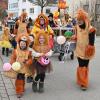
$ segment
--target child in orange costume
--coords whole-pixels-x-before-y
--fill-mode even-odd
[[[49,45],[49,40],[48,33],[43,30],[41,30],[41,32],[36,34],[36,37],[34,41],[33,49],[31,49],[32,53],[32,55],[34,58],[33,62],[33,66],[35,67],[36,72],[36,76],[34,80],[33,81],[32,88],[34,92],[40,92],[40,93],[44,92],[44,87],[45,75],[46,71],[50,71],[48,72],[52,71],[51,64],[52,63],[50,63],[46,65],[41,64],[39,61],[40,58],[44,56],[46,56],[44,57],[48,59],[45,59],[45,61],[49,59],[47,57],[52,55],[53,51],[51,49]],[[38,85],[38,81],[39,83],[39,91],[37,87]]]
[[[24,11],[23,11],[20,17],[19,16],[19,20],[18,18],[15,24],[14,30],[14,34],[18,35],[17,36],[21,34],[26,34],[24,33],[30,34],[30,30],[29,26],[26,21],[27,13]]]
[[[27,35],[20,35],[17,39],[17,48],[13,51],[10,61],[11,65],[12,64],[17,61],[18,62],[21,64],[21,68],[18,72],[17,77],[15,81],[15,85],[16,91],[17,96],[20,97],[22,96],[24,92],[25,80],[25,74],[27,74],[31,73],[29,69],[29,67],[32,63],[32,58],[31,53],[28,49],[29,43],[29,39]]]

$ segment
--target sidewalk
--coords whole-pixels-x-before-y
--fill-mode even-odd
[[[9,78],[7,78],[4,76],[3,75],[1,71],[0,74],[0,100],[20,100],[16,98],[14,86],[12,82]]]
[[[14,88],[13,80],[11,80],[10,78],[8,78],[3,75],[2,66],[0,66],[0,100],[20,100],[20,99],[17,98],[16,96],[16,93],[15,93],[15,88]],[[5,63],[5,61],[8,61],[8,59],[7,58],[3,57]],[[22,100],[22,99],[21,100]]]

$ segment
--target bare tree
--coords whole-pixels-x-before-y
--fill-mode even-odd
[[[93,21],[95,20],[95,13],[96,9],[95,8],[96,4],[96,0],[91,0],[93,1],[89,0],[88,0],[89,4],[89,14]]]
[[[35,0],[37,1],[33,0],[29,0],[30,2],[40,6],[41,8],[41,14],[43,12],[43,8],[47,6],[48,4],[48,0]]]

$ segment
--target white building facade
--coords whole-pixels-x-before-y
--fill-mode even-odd
[[[28,0],[8,0],[8,13],[12,13],[15,15],[13,16],[14,18],[20,16],[23,10],[27,12],[29,18],[30,16],[34,21],[41,12],[41,10],[40,6],[30,3]],[[43,12],[48,15],[50,12],[53,12],[58,9],[57,6],[58,5],[51,5],[53,6],[49,6],[45,7]]]

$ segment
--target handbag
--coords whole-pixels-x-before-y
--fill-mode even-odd
[[[42,66],[46,66],[50,64],[50,62],[49,58],[45,56],[41,56],[38,60],[38,64],[39,62]]]

